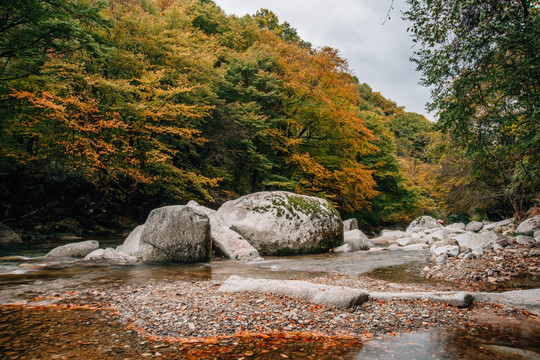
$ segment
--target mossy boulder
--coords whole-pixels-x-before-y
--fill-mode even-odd
[[[226,203],[218,210],[218,214],[231,224],[231,229],[237,232],[259,251],[260,255],[290,255],[325,252],[343,243],[343,225],[339,214],[331,204],[324,199],[280,191],[254,193]]]

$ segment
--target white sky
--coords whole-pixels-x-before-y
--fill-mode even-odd
[[[348,60],[351,69],[361,82],[365,82],[375,91],[381,92],[383,96],[394,101],[408,111],[420,113],[433,120],[433,115],[429,115],[425,109],[425,105],[429,100],[429,90],[417,84],[421,75],[415,71],[415,64],[409,61],[413,53],[413,43],[407,32],[407,23],[401,19],[401,10],[405,10],[404,0],[394,0],[394,8],[390,14],[391,19],[383,24],[392,0],[222,0],[214,0],[227,14],[234,14],[240,17],[246,14],[254,14],[259,8],[266,8],[274,12],[279,18],[280,22],[289,22],[302,39],[317,47],[328,46],[338,49],[343,57]]]

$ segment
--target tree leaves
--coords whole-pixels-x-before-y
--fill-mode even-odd
[[[471,162],[473,183],[492,188],[491,197],[497,197],[501,208],[511,206],[516,217],[521,217],[539,191],[538,172],[540,160],[537,155],[540,144],[536,135],[539,131],[538,94],[540,70],[539,44],[537,40],[540,35],[540,12],[535,2],[511,0],[487,1],[429,1],[409,0],[410,10],[404,13],[406,18],[414,23],[411,29],[414,37],[421,46],[413,58],[423,75],[422,83],[432,87],[432,108],[439,110],[439,126],[450,134],[452,143],[462,147]]]

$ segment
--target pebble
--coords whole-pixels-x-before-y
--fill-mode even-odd
[[[484,290],[495,291],[512,290],[520,287],[524,280],[528,278],[533,282],[527,286],[536,287],[540,284],[540,279],[534,280],[540,276],[540,271],[536,270],[540,267],[540,249],[531,249],[526,245],[515,244],[502,250],[486,249],[467,253],[461,260],[454,258],[449,258],[447,262],[437,263],[427,271],[423,270],[421,274],[427,278],[451,281],[461,290]]]

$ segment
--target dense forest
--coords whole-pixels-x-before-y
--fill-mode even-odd
[[[497,141],[485,134],[481,145],[467,125],[457,126],[451,121],[471,116],[475,98],[441,92],[434,109],[452,95],[472,100],[467,110],[448,105],[454,112],[441,112],[440,127],[406,110],[358,80],[336,49],[315,47],[301,39],[289,23],[281,23],[274,13],[264,9],[242,18],[226,15],[212,0],[108,0],[104,2],[77,0],[7,0],[0,3],[0,224],[17,230],[28,238],[64,234],[101,234],[129,229],[144,220],[150,209],[167,204],[182,204],[192,199],[212,207],[247,193],[265,190],[284,190],[323,197],[334,203],[344,217],[357,217],[365,228],[405,223],[419,215],[430,214],[444,219],[500,217],[518,215],[538,203],[538,124],[537,89],[528,101],[536,105],[530,114],[513,114]],[[538,31],[538,10],[532,9],[533,29]],[[475,129],[501,130],[483,124]],[[488,112],[480,120],[489,121],[494,115]],[[506,151],[498,161],[486,160]],[[420,40],[424,30],[417,28],[415,34]],[[418,57],[419,68],[429,64]],[[409,17],[420,16],[412,10]]]

